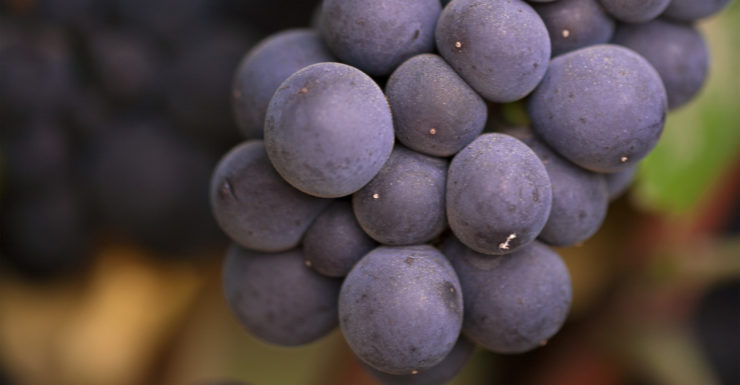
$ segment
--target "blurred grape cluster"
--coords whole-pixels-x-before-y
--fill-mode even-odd
[[[45,276],[72,271],[86,264],[99,243],[111,238],[128,240],[166,255],[186,257],[223,243],[210,215],[207,197],[208,178],[218,156],[239,139],[229,103],[232,74],[243,54],[264,35],[280,28],[308,24],[314,4],[310,1],[171,0],[7,0],[0,3],[0,164],[2,168],[0,211],[0,246],[2,262],[28,275]]]

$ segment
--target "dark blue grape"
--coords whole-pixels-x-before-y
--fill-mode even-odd
[[[89,213],[89,209],[78,187],[67,180],[56,182],[52,181],[42,189],[28,189],[16,190],[14,185],[3,189],[3,198],[0,207],[0,262],[7,264],[29,277],[44,278],[74,271],[80,269],[89,258],[92,250],[93,233]]]
[[[208,20],[213,20],[215,15],[215,5],[219,1],[201,0],[106,0],[113,12],[114,16],[123,23],[143,32],[154,38],[162,38],[168,40],[176,40],[184,33],[194,30]]]
[[[296,346],[310,343],[326,335],[337,326],[337,300],[341,283],[338,279],[325,277],[315,272],[305,265],[303,252],[299,249],[273,254],[268,254],[247,250],[233,244],[227,253],[223,268],[224,294],[231,308],[245,328],[259,338],[270,343],[283,346]]]
[[[41,116],[17,126],[9,124],[1,129],[4,131],[0,136],[3,147],[2,164],[0,173],[12,190],[16,190],[21,194],[25,191],[37,191],[70,179],[72,175],[74,166],[74,150],[72,141],[67,131],[57,121],[46,116]]]
[[[610,14],[621,21],[629,23],[643,23],[656,18],[668,7],[672,0],[600,0],[601,3]]]
[[[214,162],[199,148],[193,146],[177,136],[167,124],[155,118],[139,118],[125,117],[117,124],[109,125],[91,140],[91,154],[88,160],[93,201],[102,221],[113,229],[125,234],[139,243],[163,252],[175,253],[179,255],[193,253],[222,241],[210,211],[208,196],[208,182]]]
[[[164,60],[159,47],[146,35],[141,35],[134,32],[126,32],[119,30],[107,29],[109,30],[97,30],[95,34],[89,36],[89,52],[92,62],[92,68],[97,82],[110,98],[124,103],[141,104],[143,100],[154,99],[161,95]]]
[[[269,161],[262,141],[255,140],[243,143],[233,149],[222,158],[212,176],[210,192],[212,210],[217,222],[226,234],[236,242],[246,248],[268,252],[273,252],[287,250],[297,246],[312,221],[329,205],[330,201],[309,196],[295,189],[284,181],[275,171]]]
[[[75,71],[70,41],[65,31],[54,27],[45,27],[30,31],[12,24],[4,32],[3,41],[0,45],[0,117],[5,125],[9,118],[27,119],[28,117],[59,112],[64,108],[77,91],[78,81]]]
[[[577,244],[586,240],[598,231],[606,215],[608,207],[608,191],[604,176],[581,168],[561,157],[532,135],[522,139],[538,156],[545,166],[552,185],[552,208],[546,224],[538,238],[548,244],[556,246],[568,246]]]
[[[404,375],[417,373],[440,363],[452,349],[459,336],[463,313],[460,283],[452,267],[444,256],[432,246],[379,247],[369,253],[358,262],[346,278],[340,291],[339,302],[340,327],[350,347],[361,360],[375,369],[389,374]]]
[[[532,91],[544,76],[551,53],[550,42],[547,29],[541,19],[530,5],[520,0],[455,0],[446,6],[440,16],[436,29],[436,42],[438,51],[468,84],[485,98],[495,102],[508,102],[521,99]]]
[[[483,99],[461,79],[441,57],[431,54],[422,54],[409,59],[396,69],[390,77],[386,86],[386,93],[392,111],[396,135],[400,142],[413,150],[430,155],[443,157],[452,156],[482,132],[487,118],[487,107]]]
[[[408,245],[424,243],[436,237],[446,228],[445,209],[445,188],[448,164],[445,160],[416,153],[397,145],[386,163],[375,178],[353,195],[352,200],[354,213],[361,227],[374,239],[386,245]]]
[[[362,230],[355,217],[350,202],[343,200],[336,200],[323,212],[317,217],[308,229],[303,240],[303,247],[307,263],[318,272],[324,275],[332,277],[341,277],[346,276],[357,261],[368,252],[378,245]]]
[[[673,109],[683,105],[695,97],[706,81],[709,64],[709,55],[708,48],[700,32],[689,25],[661,20],[654,20],[644,24],[624,24],[619,26],[613,39],[613,43],[622,45],[640,54],[656,69],[662,80],[667,93],[669,108]]]
[[[662,15],[668,18],[681,21],[692,21],[708,17],[717,13],[729,4],[731,0],[672,0]]]
[[[345,196],[353,193],[369,182],[378,172],[390,155],[393,147],[394,137],[391,113],[384,94],[371,78],[355,68],[339,63],[319,63],[307,67],[290,76],[277,90],[268,107],[265,126],[265,145],[271,161],[280,175],[294,187],[311,195],[329,198]]]
[[[197,141],[219,145],[219,148],[228,148],[238,141],[239,137],[230,104],[231,87],[233,76],[241,58],[256,40],[251,33],[236,29],[211,27],[209,29],[193,32],[194,36],[184,40],[177,45],[172,58],[173,62],[167,73],[166,104],[167,113],[173,118],[178,127],[186,132]]]
[[[449,354],[438,364],[430,368],[416,374],[402,375],[395,375],[384,373],[367,366],[364,367],[376,378],[382,383],[386,385],[442,385],[447,383],[460,373],[471,356],[476,345],[462,335]]]
[[[535,153],[519,140],[505,134],[491,133],[481,135],[453,158],[448,173],[446,204],[449,224],[454,234],[469,247],[486,254],[506,254],[514,251],[534,240],[545,225],[551,209],[552,195],[550,181],[544,166]]]
[[[614,20],[606,13],[597,0],[562,0],[557,2],[532,5],[547,26],[552,46],[552,56],[554,56],[591,45],[609,42],[614,32],[615,26]]]
[[[547,75],[529,99],[528,110],[533,128],[540,138],[558,153],[581,167],[598,172],[617,172],[641,160],[657,143],[663,128],[667,111],[667,99],[665,89],[657,72],[645,59],[631,50],[614,45],[597,45],[584,48],[559,56],[552,60]]]
[[[227,18],[236,22],[246,24],[251,26],[265,34],[270,34],[291,28],[303,28],[310,25],[310,16],[315,8],[321,6],[321,0],[272,0],[268,1],[260,0],[220,0],[223,17]]]
[[[50,24],[65,24],[78,27],[85,27],[93,25],[97,21],[104,17],[105,6],[103,5],[106,1],[86,0],[41,0],[34,2],[37,12],[41,19]]]
[[[497,256],[484,255],[471,250],[454,238],[449,238],[441,249],[450,260],[459,276],[462,285],[465,311],[463,333],[473,341],[487,349],[499,353],[522,353],[542,345],[561,328],[569,311],[572,299],[571,281],[566,265],[556,253],[536,241],[511,255]]]
[[[625,192],[629,187],[634,179],[636,172],[638,168],[638,164],[635,164],[630,167],[616,173],[604,174],[607,185],[607,188],[610,202],[615,200],[625,193]]]
[[[322,7],[321,23],[321,32],[328,46],[341,61],[356,67],[371,75],[377,76],[388,75],[405,60],[420,53],[431,52],[434,48],[434,29],[440,12],[441,6],[438,0],[411,0],[403,1],[385,0],[377,1],[355,0],[324,0]]]
[[[248,52],[239,64],[232,87],[232,102],[237,124],[242,135],[246,138],[262,138],[266,111],[270,100],[282,82],[295,72],[302,68],[315,63],[334,61],[333,57],[321,40],[317,32],[309,29],[296,29],[281,32],[266,38]]]

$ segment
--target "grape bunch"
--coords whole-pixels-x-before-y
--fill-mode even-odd
[[[288,30],[269,36],[246,54],[234,76],[232,107],[245,140],[222,158],[211,179],[211,206],[217,222],[234,243],[226,257],[223,273],[224,294],[243,326],[262,340],[287,347],[313,342],[339,326],[353,353],[382,381],[389,384],[441,384],[456,376],[476,345],[497,353],[523,353],[545,344],[564,324],[573,297],[568,269],[559,255],[548,246],[577,246],[598,231],[610,202],[627,188],[639,163],[659,141],[668,111],[684,105],[696,96],[707,76],[709,53],[693,22],[720,11],[730,1],[676,0],[637,1],[621,0],[453,0],[448,2],[435,0],[324,0],[314,17],[313,28]],[[497,114],[510,102],[525,106],[529,124],[508,124]]]

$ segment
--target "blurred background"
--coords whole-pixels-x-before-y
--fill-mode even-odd
[[[0,385],[74,384],[79,385],[196,385],[218,380],[243,380],[255,385],[376,384],[351,355],[338,330],[310,346],[290,349],[272,347],[250,337],[230,314],[221,293],[220,267],[227,243],[210,216],[207,193],[210,174],[218,158],[240,140],[231,115],[230,82],[236,65],[247,50],[267,34],[290,27],[309,25],[317,0],[0,0]],[[524,355],[504,356],[478,350],[454,384],[740,385],[740,76],[740,5],[737,1],[718,15],[699,24],[711,50],[710,78],[697,100],[669,115],[664,135],[655,151],[643,162],[631,191],[612,204],[605,224],[596,236],[577,248],[560,249],[572,274],[575,302],[565,327],[548,345]]]

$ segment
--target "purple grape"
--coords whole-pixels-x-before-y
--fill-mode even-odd
[[[462,335],[449,354],[438,364],[417,374],[399,375],[388,374],[374,369],[366,365],[365,368],[376,378],[382,383],[386,385],[442,385],[447,383],[457,376],[462,370],[471,356],[476,345]]]
[[[492,133],[481,135],[453,158],[448,173],[446,202],[448,221],[453,233],[465,244],[477,251],[488,254],[505,254],[513,252],[534,240],[546,224],[551,209],[552,193],[550,181],[545,167],[534,152],[523,143],[508,135]]]
[[[633,50],[644,57],[656,70],[660,76],[666,89],[669,109],[677,108],[687,103],[696,96],[706,81],[709,64],[709,55],[708,48],[700,32],[693,27],[689,25],[662,20],[656,20],[643,24],[624,24],[619,26],[612,42],[621,45]]]
[[[242,135],[249,139],[263,137],[264,124],[266,111],[270,100],[282,82],[298,70],[314,63],[334,61],[333,56],[315,31],[308,29],[292,29],[275,34],[266,38],[248,52],[242,60],[237,69],[232,88],[232,104],[238,126]]]
[[[664,86],[656,70],[643,58],[633,51],[616,45],[597,45],[580,49],[554,58],[544,79],[528,100],[528,110],[534,132],[558,153],[579,166],[597,172],[615,172],[626,168],[642,159],[656,144],[662,132],[667,111],[667,98]]]
[[[348,64],[356,67],[371,75],[377,76],[388,75],[405,60],[415,55],[432,51],[434,47],[434,30],[441,8],[439,0],[408,0],[404,1],[384,0],[375,1],[357,0],[323,0],[321,14],[321,32],[329,47],[339,59]]]
[[[231,308],[245,328],[259,338],[270,343],[283,346],[296,346],[310,343],[324,336],[333,330],[338,324],[337,311],[337,302],[341,281],[337,279],[325,277],[315,272],[304,264],[305,259],[301,250],[297,249],[275,254],[261,253],[244,249],[234,244],[227,253],[223,268],[224,294]]]
[[[236,242],[244,247],[265,252],[274,252],[287,250],[297,246],[312,221],[330,204],[331,200],[319,199],[305,194],[295,189],[284,181],[275,171],[269,161],[262,141],[247,141],[236,147],[223,157],[212,176],[210,194],[213,213],[218,223],[225,233]]]
[[[445,7],[440,16],[436,29],[436,42],[438,51],[466,82],[486,99],[495,102],[510,102],[523,98],[533,90],[544,76],[551,53],[551,45],[547,30],[542,20],[530,5],[520,0],[454,0]]]
[[[625,193],[633,181],[638,168],[638,164],[634,164],[633,166],[618,172],[617,173],[605,174],[605,179],[607,183],[607,188],[610,202],[615,200]]]
[[[386,163],[375,178],[353,195],[352,201],[354,213],[362,229],[375,240],[386,245],[407,245],[420,244],[431,240],[437,236],[446,228],[445,209],[445,188],[448,164],[446,160],[423,155],[397,145]]]
[[[615,28],[615,22],[604,10],[597,0],[562,0],[557,2],[532,5],[543,20],[548,30],[552,46],[552,56],[557,56],[561,54],[591,45],[606,43],[611,39]]]
[[[656,18],[669,6],[672,0],[600,0],[601,3],[608,12],[618,20],[629,23],[642,23],[647,22]]]
[[[542,244],[535,242],[510,255],[498,256],[484,255],[471,250],[454,238],[449,238],[442,248],[458,274],[462,285],[465,310],[463,332],[470,339],[488,350],[499,353],[522,353],[540,346],[555,334],[562,326],[569,311],[572,299],[571,282],[567,267],[557,254]]]
[[[460,283],[452,267],[444,256],[432,246],[379,247],[369,253],[360,260],[345,279],[339,295],[340,327],[350,347],[361,360],[375,369],[386,373],[400,375],[414,374],[439,364],[453,348],[459,336],[463,313]]]
[[[481,133],[487,118],[487,107],[484,100],[439,56],[431,54],[422,54],[409,59],[396,69],[390,77],[386,86],[386,93],[392,111],[396,135],[400,142],[413,150],[430,155],[444,157],[452,156]]]
[[[317,217],[308,229],[303,240],[303,247],[307,262],[315,270],[324,275],[332,277],[341,277],[346,276],[357,261],[368,252],[377,246],[376,242],[367,235],[358,224],[349,201],[343,200],[335,200],[329,207]]]
[[[394,137],[391,113],[384,94],[372,79],[357,69],[341,63],[319,63],[304,68],[290,76],[279,88],[270,102],[267,112],[264,137],[268,155],[277,172],[289,183],[305,193],[319,197],[332,198],[349,195],[360,189],[376,175],[390,155],[393,147]]]
[[[668,18],[680,21],[693,21],[711,16],[719,12],[731,2],[731,0],[671,0],[663,15]]]

